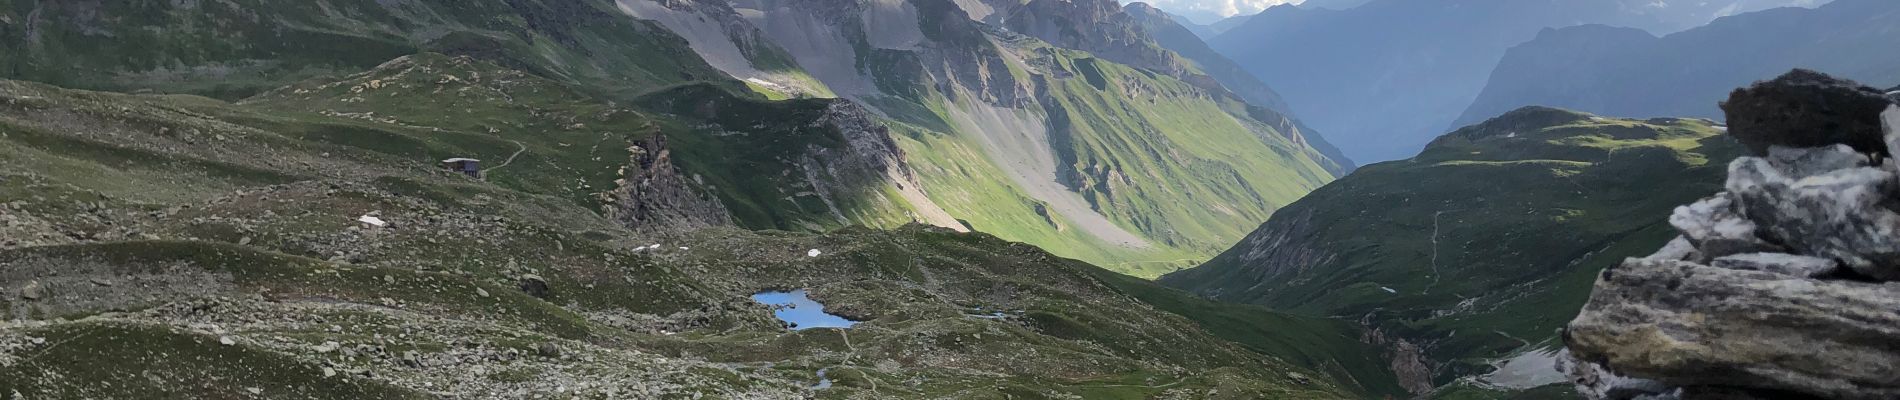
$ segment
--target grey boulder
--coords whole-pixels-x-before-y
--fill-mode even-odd
[[[1653,261],[1634,259],[1604,272],[1583,312],[1566,329],[1565,338],[1570,350],[1580,359],[1600,364],[1617,373],[1656,381],[1678,387],[1724,387],[1760,392],[1798,393],[1826,398],[1875,400],[1900,398],[1900,284],[1813,280],[1783,274],[1727,269],[1681,261]]]

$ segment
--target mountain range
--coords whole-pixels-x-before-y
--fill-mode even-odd
[[[1208,40],[1212,47],[1234,60],[1280,92],[1304,121],[1340,145],[1346,156],[1364,163],[1409,157],[1438,134],[1447,131],[1484,88],[1487,77],[1511,47],[1533,39],[1545,28],[1592,24],[1632,27],[1662,34],[1698,26],[1726,13],[1783,5],[1809,5],[1816,2],[1793,0],[1774,2],[1744,1],[1674,2],[1623,1],[1381,0],[1342,10],[1286,6],[1273,7]]]
[[[0,383],[11,398],[501,398],[1564,399],[1603,394],[1555,369],[1575,346],[1560,330],[1585,306],[1620,311],[1604,282],[1674,288],[1613,276],[1605,268],[1662,246],[1678,233],[1670,211],[1722,190],[1749,195],[1782,187],[1723,187],[1729,163],[1809,163],[1884,186],[1876,115],[1897,96],[1801,71],[1783,79],[1820,95],[1792,99],[1768,82],[1738,92],[1736,133],[1711,110],[1726,90],[1796,67],[1818,68],[1885,86],[1900,82],[1892,52],[1892,1],[1314,0],[1202,27],[1148,4],[1097,0],[253,0],[134,2],[0,0]],[[1816,143],[1800,134],[1851,116],[1856,151],[1764,149]],[[1621,338],[1617,313],[1596,313],[1593,340],[1626,357],[1647,347]],[[1822,283],[1852,289],[1869,279],[1838,272]],[[1802,128],[1789,137],[1761,133],[1793,118]],[[1670,383],[1699,391],[1693,365]],[[1832,181],[1762,179],[1804,190]]]
[[[1528,107],[1441,136],[1414,158],[1368,165],[1283,209],[1235,247],[1201,266],[1163,276],[1159,282],[1213,299],[1359,321],[1378,334],[1394,354],[1394,368],[1406,388],[1419,395],[1475,377],[1488,386],[1530,388],[1564,381],[1549,369],[1483,381],[1508,365],[1491,365],[1507,359],[1550,357],[1558,329],[1580,308],[1598,271],[1610,263],[1651,250],[1672,238],[1666,219],[1674,205],[1719,191],[1726,162],[1741,150],[1713,121],[1694,119],[1616,119],[1550,108]]]
[[[915,169],[929,200],[959,220],[961,225],[1142,276],[1153,276],[1211,256],[1248,229],[1239,221],[1262,217],[1350,168],[1350,163],[1326,155],[1330,147],[1279,110],[1274,92],[1205,52],[1189,58],[1162,47],[1142,24],[1111,1],[958,2],[927,0],[850,3],[781,1],[723,2],[665,2],[621,0],[618,9],[677,31],[713,67],[781,96],[836,96],[858,102],[892,123],[898,145],[921,167]]]
[[[1722,113],[1710,99],[1720,98],[1729,90],[1796,67],[1815,70],[1884,87],[1900,83],[1900,53],[1868,50],[1900,47],[1900,33],[1890,28],[1900,25],[1900,3],[1876,0],[1838,0],[1817,8],[1785,8],[1726,17],[1704,26],[1660,37],[1635,29],[1600,26],[1584,26],[1545,30],[1532,41],[1513,47],[1497,66],[1484,90],[1458,120],[1460,124],[1480,121],[1499,112],[1526,105],[1544,105],[1612,115],[1639,117],[1672,116],[1719,118]]]
[[[1250,105],[1174,54],[1150,45],[1124,47],[1135,67],[980,23],[953,2],[817,3],[776,2],[300,1],[248,0],[227,2],[9,2],[0,7],[5,79],[0,84],[0,265],[0,392],[35,398],[242,398],[716,397],[1361,398],[1400,392],[1381,355],[1359,344],[1353,324],[1201,299],[997,236],[1007,235],[1139,274],[1121,259],[1180,266],[1218,251],[1268,212],[1343,173],[1273,110]],[[853,329],[794,329],[748,295],[804,288],[830,312],[859,323]],[[480,172],[443,171],[442,164],[480,162]]]

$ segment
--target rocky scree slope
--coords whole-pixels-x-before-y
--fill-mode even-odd
[[[1602,272],[1582,313],[1565,328],[1564,340],[1575,359],[1569,368],[1581,391],[1593,399],[1766,399],[1777,398],[1890,399],[1900,395],[1900,355],[1900,263],[1900,214],[1895,208],[1900,181],[1892,155],[1900,152],[1900,106],[1878,91],[1847,81],[1801,71],[1736,92],[1723,104],[1731,119],[1754,122],[1732,127],[1732,135],[1750,146],[1752,152],[1729,165],[1725,191],[1676,209],[1669,222],[1681,236],[1647,257],[1629,259]]]
[[[610,207],[625,199],[588,192],[614,190],[622,168],[669,159],[620,147],[632,142],[657,147],[657,139],[631,134],[647,120],[516,72],[464,58],[420,54],[341,81],[299,83],[238,104],[191,96],[111,94],[11,81],[0,82],[0,298],[0,392],[28,398],[296,397],[301,398],[668,397],[757,398],[968,398],[972,397],[1359,398],[1355,387],[1336,385],[1324,368],[1348,360],[1378,360],[1350,341],[1356,326],[1208,302],[994,237],[917,226],[891,231],[852,229],[819,235],[720,228],[644,231]],[[788,330],[748,294],[804,287],[834,312],[862,322],[852,330]],[[517,151],[526,151],[480,180],[435,170],[438,154]],[[707,186],[678,188],[696,196],[726,190]],[[831,388],[811,389],[823,370]],[[494,132],[466,127],[508,122]],[[683,149],[690,137],[668,136]],[[1272,325],[1272,331],[1230,328]]]
[[[1281,210],[1233,248],[1201,266],[1161,277],[1160,282],[1210,298],[1361,322],[1377,333],[1366,340],[1392,349],[1403,387],[1417,395],[1496,369],[1493,361],[1556,347],[1554,333],[1584,303],[1590,282],[1601,267],[1668,241],[1665,217],[1673,206],[1718,192],[1722,165],[1741,150],[1712,121],[1689,119],[1617,119],[1533,106],[1446,134],[1413,159],[1368,165]],[[1562,377],[1553,375],[1544,384],[1559,383]]]

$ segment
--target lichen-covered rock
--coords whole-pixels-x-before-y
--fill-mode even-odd
[[[1883,92],[1849,80],[1838,79],[1813,71],[1798,69],[1769,81],[1759,82],[1749,87],[1735,90],[1727,101],[1720,103],[1730,125],[1730,133],[1751,149],[1755,155],[1764,155],[1772,145],[1798,148],[1845,144],[1860,152],[1887,156],[1878,115],[1893,103]]]
[[[1579,358],[1603,364],[1617,373],[1682,386],[1720,386],[1769,391],[1786,391],[1839,399],[1893,399],[1900,394],[1900,332],[1900,284],[1816,280],[1780,274],[1724,269],[1690,262],[1633,260],[1605,271],[1583,313],[1570,323],[1565,335],[1568,346]]]
[[[1728,188],[1742,211],[1759,227],[1755,233],[1770,242],[1783,244],[1798,253],[1839,260],[1858,273],[1886,280],[1900,279],[1900,214],[1882,207],[1900,185],[1893,173],[1883,168],[1855,167],[1798,179],[1789,176],[1763,159],[1745,158],[1736,161],[1731,167]]]
[[[1732,197],[1724,193],[1675,209],[1668,222],[1682,234],[1682,239],[1694,245],[1687,251],[1696,253],[1698,259],[1720,257],[1735,254],[1780,250],[1779,246],[1764,241],[1753,234],[1758,228],[1754,222],[1742,217]],[[1678,260],[1687,259],[1686,251]]]
[[[1885,132],[1893,132],[1900,131],[1900,104],[1889,106],[1881,115],[1882,127]],[[1900,154],[1900,136],[1890,134],[1884,138],[1889,154]],[[1900,96],[1900,90],[1889,94],[1891,96]],[[1900,97],[1896,97],[1895,102],[1900,103]]]
[[[1731,162],[1725,192],[1677,209],[1669,221],[1683,236],[1649,257],[1631,259],[1604,271],[1583,311],[1565,328],[1565,344],[1580,362],[1568,369],[1583,394],[1592,399],[1766,399],[1783,398],[1900,399],[1900,213],[1894,212],[1900,201],[1900,161],[1885,156],[1900,148],[1900,106],[1867,107],[1864,88],[1801,70],[1773,81],[1742,90],[1725,107],[1741,129],[1730,132],[1756,149],[1757,157],[1744,157]],[[1870,146],[1863,131],[1871,117],[1883,134]],[[1762,115],[1736,115],[1738,109]]]
[[[1714,259],[1711,265],[1717,268],[1737,270],[1769,272],[1805,278],[1823,277],[1835,272],[1839,265],[1833,260],[1824,258],[1778,253],[1747,253],[1727,256]]]

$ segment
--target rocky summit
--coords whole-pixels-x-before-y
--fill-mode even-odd
[[[1883,99],[1880,92],[1813,72],[1800,71],[1740,91],[1725,105],[1734,124],[1730,133],[1758,152],[1731,162],[1724,192],[1676,209],[1669,222],[1681,235],[1651,256],[1629,259],[1601,273],[1584,311],[1565,328],[1564,339],[1573,357],[1567,369],[1586,397],[1597,399],[1782,399],[1787,398],[1900,399],[1900,293],[1900,164],[1884,156],[1900,148],[1900,107]]]

